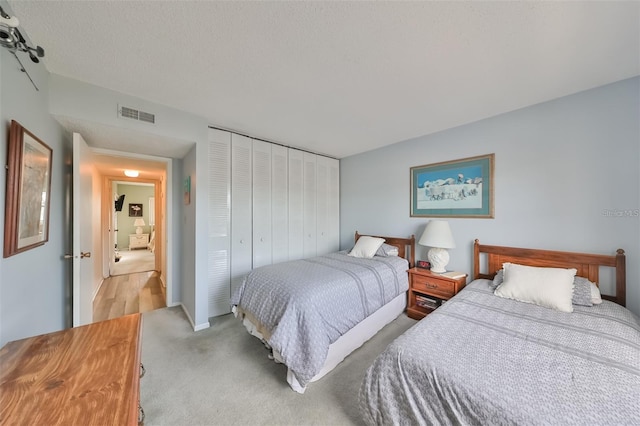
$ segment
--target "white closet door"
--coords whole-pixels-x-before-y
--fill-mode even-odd
[[[272,262],[272,214],[271,210],[272,164],[271,152],[272,144],[263,141],[253,140],[253,150],[252,154],[253,164],[253,189],[253,268],[271,264]]]
[[[209,159],[208,227],[209,231],[208,258],[208,312],[210,317],[230,313],[230,222],[231,207],[229,199],[231,178],[230,169],[231,133],[209,128],[208,140],[209,144]]]
[[[317,255],[327,254],[330,250],[328,224],[328,157],[317,156],[316,167],[316,227],[317,231],[316,234],[317,239],[316,241]]]
[[[231,295],[240,286],[244,277],[252,269],[252,149],[252,139],[232,133],[231,154],[231,262]]]
[[[288,242],[288,256],[289,260],[295,260],[304,258],[304,228],[303,224],[304,190],[304,152],[296,149],[288,149]]]
[[[271,149],[272,171],[271,193],[272,195],[271,203],[272,209],[272,263],[280,263],[288,260],[288,194],[288,148],[277,145],[273,145]]]
[[[303,244],[304,258],[315,257],[317,252],[316,244],[317,240],[316,236],[317,200],[316,159],[317,155],[304,152],[303,179],[303,219],[304,237]]]
[[[328,183],[327,194],[328,198],[327,203],[327,219],[328,241],[327,245],[328,249],[328,252],[334,252],[340,250],[340,169],[339,160],[335,159],[328,159]]]

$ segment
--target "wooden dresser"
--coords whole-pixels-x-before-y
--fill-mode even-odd
[[[139,386],[141,374],[141,313],[7,343],[0,351],[0,425],[137,425],[143,416],[139,403]]]

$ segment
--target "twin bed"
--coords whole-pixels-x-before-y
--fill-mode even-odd
[[[293,390],[302,394],[308,384],[321,378],[338,365],[342,360],[402,313],[406,306],[406,292],[408,288],[407,270],[415,264],[415,238],[377,237],[361,235],[355,232],[356,243],[362,238],[383,238],[386,245],[397,248],[397,255],[376,255],[371,258],[353,257],[342,251],[308,259],[297,260],[257,268],[250,272],[232,297],[234,311],[251,334],[261,339],[271,349],[275,360],[288,366],[287,380]]]
[[[373,425],[429,424],[640,424],[640,320],[625,308],[625,257],[623,252],[610,256],[480,245],[477,239],[474,245],[474,280],[462,291],[390,344],[367,371],[359,394],[360,410],[365,423]],[[398,247],[398,256],[375,256],[370,259],[352,258],[344,252],[253,270],[232,300],[236,312],[250,332],[272,347],[274,358],[288,366],[287,382],[298,392],[330,371],[349,354],[403,312],[406,305],[407,269],[414,264],[415,240],[383,237],[387,243]],[[601,267],[615,269],[615,295],[597,305],[596,293],[587,284],[587,303],[573,304],[569,312],[496,296],[494,278],[504,264],[526,265],[545,269],[575,268],[575,275],[597,284]]]
[[[616,256],[606,256],[481,245],[475,240],[475,279],[458,294],[394,341],[374,362],[367,372],[360,391],[360,410],[365,422],[372,425],[429,424],[640,424],[640,321],[625,307],[625,258],[621,249]],[[600,266],[616,268],[616,296],[602,296],[608,299],[597,305],[597,293],[587,292],[593,306],[578,305],[574,294],[571,313],[495,295],[494,277],[505,263],[546,268],[576,268],[576,275],[598,284]],[[487,257],[488,273],[480,273],[480,256]]]

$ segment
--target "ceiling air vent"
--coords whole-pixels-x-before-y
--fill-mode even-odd
[[[150,123],[155,124],[155,115],[150,113],[137,110],[129,107],[122,106],[118,108],[118,115],[123,118],[133,119]]]

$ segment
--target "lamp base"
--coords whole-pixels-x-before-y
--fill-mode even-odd
[[[445,266],[448,264],[450,258],[447,249],[432,247],[428,252],[427,257],[431,265],[431,272],[438,273],[442,273],[446,272]]]
[[[136,230],[136,234],[142,234],[142,229],[141,227],[137,227]]]

